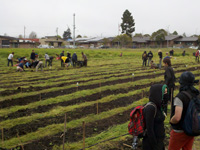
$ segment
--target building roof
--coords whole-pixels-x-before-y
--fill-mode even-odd
[[[0,38],[5,38],[11,40],[18,40],[18,38],[7,36],[1,36],[0,34]]]
[[[133,42],[140,43],[146,43],[146,42],[150,41],[150,37],[133,37],[132,40]]]
[[[104,38],[105,38],[111,41],[113,38],[114,37],[93,37],[89,38],[77,38],[74,40],[78,43],[91,43],[98,42],[102,42]],[[73,39],[71,39],[70,42],[73,42]]]
[[[39,39],[35,39],[25,38],[21,38],[18,40],[22,40],[26,41],[27,40],[32,41],[36,43],[39,43]]]
[[[183,37],[179,35],[167,35],[169,36],[165,36],[165,40],[169,41],[174,40],[178,38],[179,38]]]
[[[180,38],[174,41],[181,42],[185,42],[192,41],[190,42],[198,41],[198,37],[182,37],[184,38]]]

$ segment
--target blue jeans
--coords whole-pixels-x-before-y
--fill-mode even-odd
[[[13,66],[13,62],[12,59],[8,59],[8,67],[10,62],[11,62],[11,66]]]

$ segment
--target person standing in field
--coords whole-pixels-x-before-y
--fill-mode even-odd
[[[63,60],[61,59],[64,55],[64,51],[61,52],[63,53],[60,53],[61,66],[62,68],[63,66]]]
[[[32,61],[32,63],[35,61],[36,55],[33,49],[30,57],[30,58]]]
[[[188,107],[191,100],[185,93],[186,92],[192,97],[194,98],[198,96],[199,95],[199,91],[194,87],[194,83],[196,83],[195,78],[195,77],[191,72],[185,71],[180,77],[180,82],[179,80],[180,86],[179,92],[177,95],[174,100],[174,103],[172,108],[171,109],[171,117],[170,121],[172,128],[171,132],[170,133],[170,138],[168,150],[181,150],[179,149],[186,150],[192,150],[192,146],[194,141],[194,137],[193,136],[189,136],[184,132],[183,127],[184,118],[185,118]]]
[[[159,60],[159,67],[161,70],[162,64],[162,51],[160,50],[158,50]]]
[[[82,57],[84,61],[84,66],[87,67],[87,58],[86,53],[85,55],[82,51]]]
[[[175,74],[172,67],[171,66],[171,60],[169,58],[165,58],[163,61],[165,67],[164,80],[165,80],[164,83],[168,86],[169,90],[169,101],[171,101],[172,106],[173,104],[173,95],[175,84],[175,79],[176,81]]]
[[[48,63],[48,67],[50,64],[50,58],[47,52],[44,57],[45,57],[45,67],[47,67],[47,61]]]
[[[199,52],[198,48],[195,54],[196,60],[198,63],[199,61]]]
[[[146,132],[143,138],[142,145],[143,150],[163,150],[165,149],[164,146],[165,130],[164,125],[165,116],[166,112],[164,112],[164,107],[166,107],[168,95],[168,89],[166,85],[158,84],[151,86],[150,91],[149,101],[150,103],[145,106],[144,112],[144,116],[146,127]]]
[[[72,57],[73,68],[74,67],[76,67],[77,59],[77,55],[75,51]]]
[[[143,66],[145,65],[146,67],[147,57],[148,57],[146,51],[144,51],[143,55],[142,53]]]
[[[13,65],[13,61],[14,53],[13,51],[10,55],[9,53],[8,60],[8,67],[10,62],[12,67]]]
[[[153,57],[153,54],[150,50],[148,54],[147,53],[148,61],[148,67],[149,65],[149,64],[151,61]]]

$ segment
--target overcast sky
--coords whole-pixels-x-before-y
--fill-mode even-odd
[[[94,37],[92,36],[98,37],[102,36],[103,37],[114,36],[118,35],[118,23],[120,25],[123,12],[127,9],[131,12],[135,22],[135,30],[134,34],[137,33],[149,34],[162,28],[170,32],[177,31],[181,35],[185,32],[187,36],[195,34],[200,34],[200,21],[199,17],[200,7],[200,0],[0,0],[0,35],[4,35],[5,33],[10,36],[18,37],[20,34],[24,35],[24,25],[26,28],[26,37],[28,37],[31,31],[35,31],[39,37],[56,35],[56,29],[58,26],[58,34],[62,36],[64,31],[69,27],[73,34],[73,14],[76,14],[75,21],[76,19],[76,36],[79,34],[83,36]]]

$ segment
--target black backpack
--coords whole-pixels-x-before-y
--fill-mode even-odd
[[[184,91],[183,92],[186,96],[190,98],[189,106],[188,106],[187,110],[182,126],[185,133],[190,136],[196,136],[200,135],[200,100],[199,96],[197,97],[192,97],[188,92]]]

